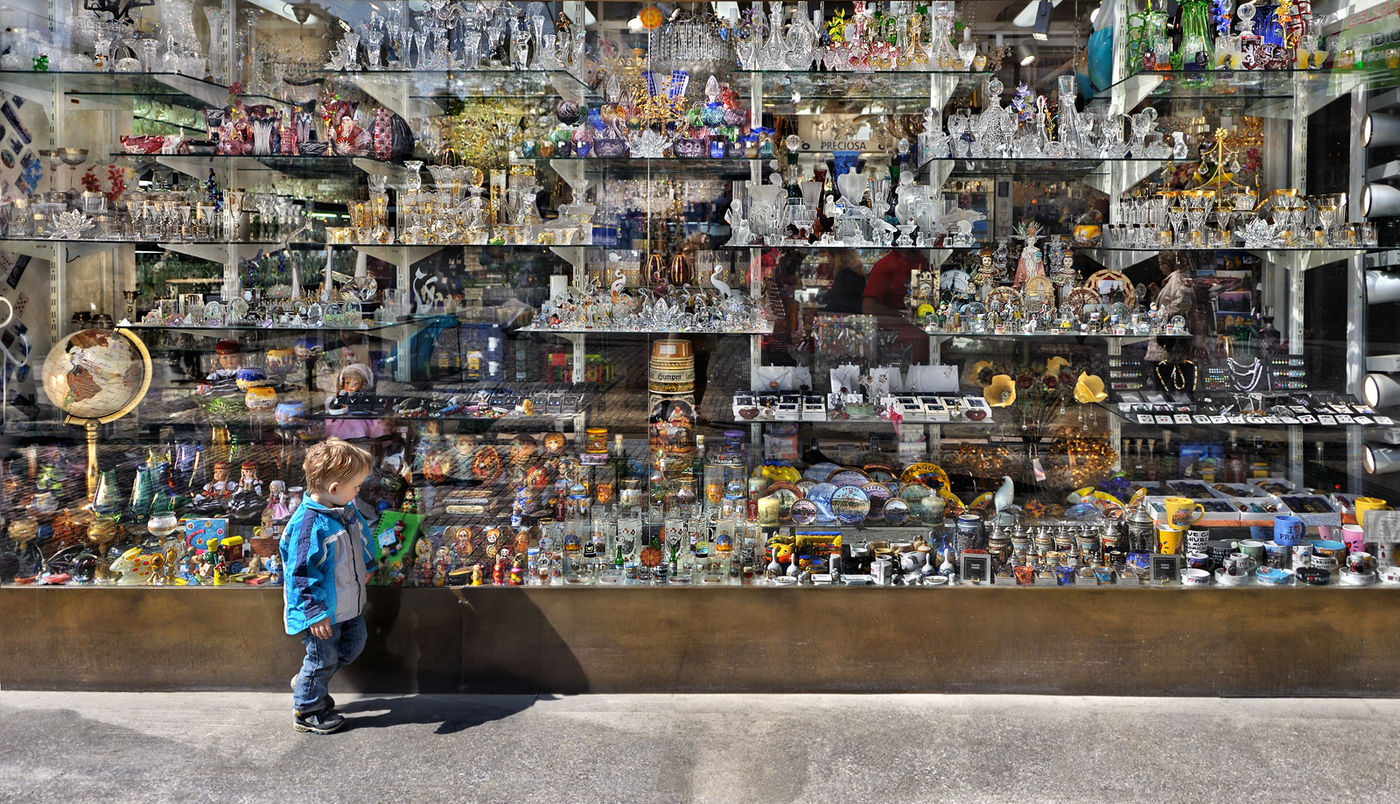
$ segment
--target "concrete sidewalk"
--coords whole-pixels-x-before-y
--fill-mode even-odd
[[[0,800],[13,801],[65,799],[140,801],[190,800],[481,801],[1104,801],[1398,801],[1400,701],[1111,698],[907,695],[857,696],[709,695],[681,696],[339,696],[338,703],[351,721],[340,735],[314,736],[292,731],[289,695],[206,693],[37,693],[0,691]]]

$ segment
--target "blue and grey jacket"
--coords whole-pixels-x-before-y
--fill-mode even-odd
[[[330,508],[316,503],[307,496],[289,519],[278,544],[284,568],[285,626],[288,634],[297,634],[327,617],[334,625],[351,619],[363,612],[368,574],[378,566],[368,541],[369,524],[353,504],[342,508]]]

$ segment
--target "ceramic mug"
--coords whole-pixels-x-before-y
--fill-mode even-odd
[[[1302,521],[1298,516],[1284,514],[1274,518],[1273,540],[1280,545],[1292,546],[1302,541],[1304,533],[1304,526]]]
[[[1355,516],[1358,524],[1364,527],[1364,515],[1366,511],[1375,510],[1390,510],[1391,506],[1383,499],[1371,497],[1356,497],[1353,502]]]
[[[1203,570],[1209,570],[1211,565],[1211,559],[1208,553],[1192,551],[1186,552],[1186,561],[1187,565],[1190,569]]]
[[[1226,565],[1226,573],[1232,575],[1246,575],[1250,572],[1252,564],[1252,560],[1249,555],[1242,553],[1233,553],[1227,558]]]
[[[1346,560],[1346,566],[1352,571],[1358,573],[1369,573],[1375,571],[1377,567],[1375,558],[1371,554],[1361,551],[1349,553]]]
[[[1183,497],[1168,497],[1163,500],[1169,528],[1184,530],[1190,525],[1199,521],[1204,517],[1205,511],[1203,505],[1193,500]]]
[[[1017,585],[1028,586],[1034,585],[1035,577],[1035,567],[1027,565],[1018,565],[1013,568],[1013,572]]]
[[[1074,585],[1076,577],[1076,568],[1067,566],[1057,566],[1055,569],[1057,583],[1062,586],[1069,585]]]
[[[1188,553],[1190,552],[1205,553],[1210,531],[1206,529],[1188,529],[1185,536],[1185,546]]]
[[[1275,542],[1266,542],[1264,546],[1267,565],[1274,568],[1282,569],[1286,569],[1290,568],[1290,559],[1291,547],[1287,545],[1281,545]]]
[[[1158,548],[1157,552],[1160,554],[1175,554],[1181,551],[1185,530],[1181,529],[1165,528],[1160,528],[1158,531]]]
[[[1261,565],[1265,564],[1266,557],[1265,542],[1254,540],[1243,540],[1234,543],[1234,547],[1240,552],[1250,557],[1256,564]]]
[[[1365,551],[1365,536],[1363,527],[1359,525],[1346,524],[1341,527],[1341,541],[1345,544],[1348,553],[1353,553]]]
[[[1307,544],[1300,544],[1291,547],[1292,555],[1292,569],[1296,569],[1310,566],[1311,560],[1311,546]]]
[[[1339,563],[1344,560],[1347,550],[1345,543],[1340,541],[1326,540],[1312,540],[1310,543],[1314,555],[1324,556],[1333,559]]]

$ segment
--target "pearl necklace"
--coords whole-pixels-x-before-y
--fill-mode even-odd
[[[1230,371],[1232,384],[1240,391],[1251,392],[1257,387],[1263,375],[1263,364],[1257,356],[1251,364],[1241,364],[1232,357],[1227,357],[1227,364]]]

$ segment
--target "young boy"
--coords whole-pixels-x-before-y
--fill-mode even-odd
[[[367,637],[363,613],[368,575],[378,567],[368,541],[370,526],[352,503],[373,467],[370,453],[343,440],[331,438],[309,448],[304,463],[307,494],[287,522],[279,546],[284,569],[285,625],[288,634],[300,636],[306,652],[302,668],[293,681],[294,727],[297,731],[328,735],[341,728],[345,719],[334,711],[334,702],[326,690],[333,674],[360,654]]]

